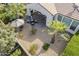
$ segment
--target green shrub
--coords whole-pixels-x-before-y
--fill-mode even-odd
[[[64,33],[64,36],[68,38],[69,39],[70,39],[70,35],[66,33]]]
[[[25,8],[27,7],[23,4],[20,4],[16,3],[18,4],[14,3],[11,3],[7,4],[9,3],[4,4],[6,3],[1,3],[0,6],[0,20],[1,20],[5,23],[7,23],[13,20],[16,20],[17,16],[18,18],[23,17],[24,17],[25,13]]]
[[[34,28],[31,30],[31,35],[35,35],[37,30]]]
[[[15,49],[17,50],[10,55],[12,56],[21,56],[22,52],[21,49]]]
[[[8,53],[11,52],[12,48],[14,48],[15,45],[16,35],[14,28],[10,27],[10,25],[5,25],[1,20],[0,22],[0,52],[4,53]]]
[[[47,51],[50,45],[51,44],[45,43],[43,47],[44,50]]]
[[[38,48],[36,44],[32,44],[30,47],[29,52],[33,55],[35,55],[37,48]]]

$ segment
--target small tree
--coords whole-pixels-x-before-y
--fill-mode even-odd
[[[16,33],[14,32],[14,28],[10,27],[9,25],[5,25],[1,20],[0,22],[0,53],[7,53],[7,55],[10,51],[11,53],[12,48],[14,48],[16,36]]]
[[[53,37],[54,36],[52,39],[54,39],[56,38],[59,32],[64,32],[67,27],[65,24],[56,20],[51,22],[50,23],[50,29],[54,29],[55,30],[54,33]],[[53,40],[53,41],[54,41],[55,40]]]

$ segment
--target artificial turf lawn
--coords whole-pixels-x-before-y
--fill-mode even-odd
[[[79,56],[79,35],[74,35],[71,39],[67,46],[66,47],[63,53],[64,56]]]

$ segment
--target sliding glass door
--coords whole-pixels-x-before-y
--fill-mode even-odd
[[[79,21],[73,21],[70,27],[71,30],[75,31],[76,27],[79,25]]]

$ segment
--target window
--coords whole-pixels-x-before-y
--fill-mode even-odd
[[[57,16],[59,15],[55,14],[57,15],[53,15],[53,20],[57,20]]]
[[[58,15],[58,19],[56,20],[61,21],[63,16],[62,15]]]
[[[79,21],[74,21],[75,19],[70,18],[61,14],[56,14],[55,16],[54,14],[53,20],[57,20],[61,22],[61,21],[68,26],[70,30],[74,31],[78,25],[79,23]]]
[[[79,21],[73,21],[70,27],[70,29],[74,31],[79,24]]]
[[[65,17],[64,17],[62,21],[63,22],[68,26],[71,24],[72,20],[71,18]]]

